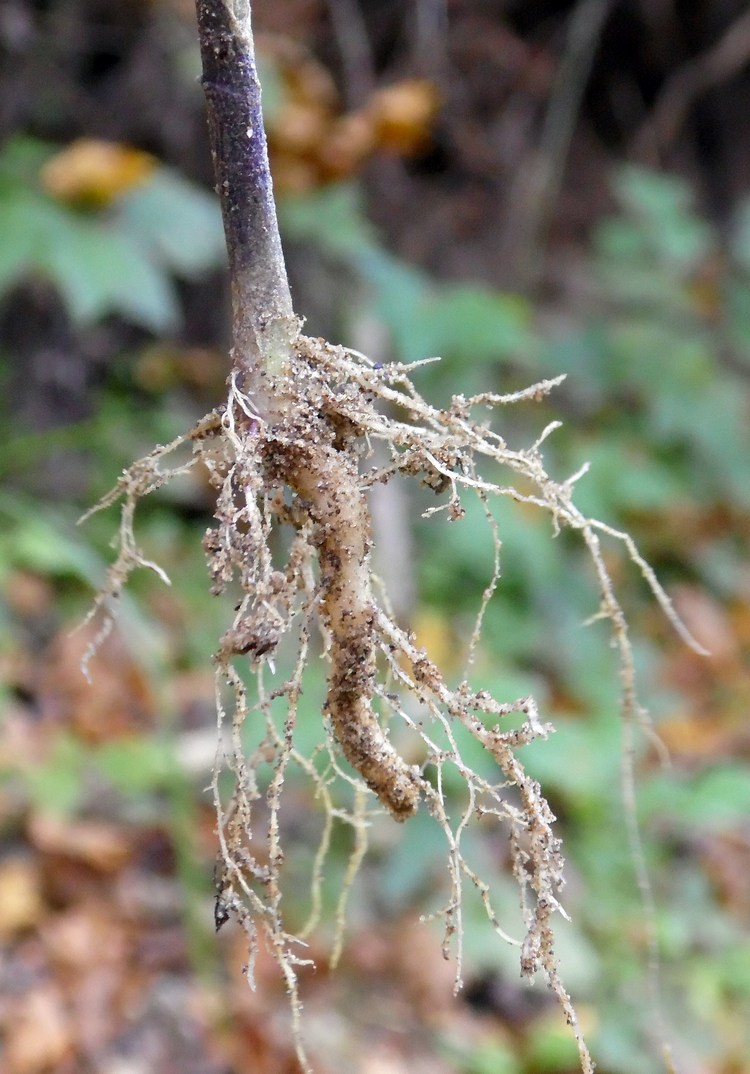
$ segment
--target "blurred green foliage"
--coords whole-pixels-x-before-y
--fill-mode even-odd
[[[181,310],[173,278],[191,279],[223,264],[225,256],[220,215],[215,199],[171,169],[160,165],[145,181],[115,199],[104,209],[73,208],[47,193],[40,184],[40,171],[56,150],[53,145],[18,136],[4,144],[0,157],[0,296],[32,275],[39,275],[58,288],[71,319],[82,326],[114,314],[153,333],[169,333],[178,328]]]
[[[417,386],[431,399],[511,388],[565,371],[569,379],[547,403],[502,411],[498,420],[510,442],[532,443],[553,417],[566,420],[546,445],[549,466],[560,479],[591,462],[577,489],[581,509],[633,534],[666,583],[696,585],[720,602],[733,600],[747,551],[750,439],[747,381],[750,374],[750,202],[742,206],[728,242],[697,213],[684,181],[628,167],[614,176],[615,213],[597,227],[580,273],[583,295],[560,316],[545,321],[525,298],[479,286],[439,282],[385,250],[365,217],[357,186],[336,187],[284,201],[281,214],[286,237],[305,243],[356,283],[356,304],[340,311],[340,337],[346,341],[359,316],[375,317],[386,330],[392,354],[404,362],[439,353],[444,360],[417,373]],[[549,742],[531,745],[524,758],[549,795],[566,843],[572,924],[561,930],[562,969],[594,1024],[593,1044],[601,1070],[616,1074],[663,1070],[654,1054],[645,985],[647,945],[619,787],[622,741],[617,709],[617,666],[603,625],[581,625],[597,611],[596,588],[585,555],[568,536],[554,539],[550,520],[507,503],[496,508],[502,547],[502,580],[489,609],[473,677],[502,700],[533,691],[558,730]],[[95,214],[63,207],[36,187],[34,177],[51,148],[24,141],[9,144],[0,159],[0,290],[8,290],[32,271],[42,273],[60,289],[72,320],[84,323],[115,314],[157,334],[172,331],[180,319],[175,281],[216,266],[221,256],[220,222],[212,199],[164,168],[149,183]],[[746,759],[716,754],[665,770],[656,765],[645,741],[639,745],[639,808],[655,885],[669,1033],[677,1051],[708,1070],[729,1047],[749,1050],[750,943],[741,913],[721,904],[701,863],[701,848],[721,834],[747,830],[750,772]],[[124,615],[151,656],[151,672],[163,686],[170,676],[207,658],[222,627],[220,611],[208,601],[197,525],[178,499],[143,506],[139,534],[148,555],[170,567],[183,609],[181,641],[166,641],[144,585],[142,602],[126,601]],[[86,771],[126,796],[176,794],[184,847],[185,789],[168,728],[121,745],[92,748],[64,735],[44,766],[25,775],[25,793],[44,806],[73,811],[86,791]],[[50,577],[62,589],[73,581],[78,610],[108,562],[108,519],[76,531],[72,512],[47,509],[15,488],[1,499],[0,581],[18,567]],[[492,543],[480,505],[469,500],[464,521],[420,520],[417,530],[420,607],[432,611],[454,652],[463,649],[492,566]],[[398,912],[420,901],[443,869],[444,847],[434,824],[421,815],[405,826],[394,850],[375,833],[375,864],[362,875],[360,907]],[[649,595],[635,568],[616,565],[617,589],[637,627],[635,643],[644,697],[658,722],[692,704],[664,674],[664,629],[654,625]],[[137,429],[137,439],[166,439],[163,408],[128,403],[128,381],[110,386],[101,403],[109,419],[79,428],[80,446],[98,458],[97,491],[128,462],[120,430]],[[497,1043],[465,1056],[446,1046],[462,1072],[546,1073],[571,1069],[570,1042],[547,1030],[533,1035],[528,1055]],[[482,905],[469,897],[465,917],[468,966],[517,976],[517,952],[490,942]],[[503,853],[492,834],[474,838],[470,852],[486,876]],[[319,717],[313,688],[302,711],[301,736],[315,742]],[[495,905],[513,915],[514,885],[499,877]],[[333,842],[333,873],[344,870],[349,841]],[[45,444],[24,442],[24,453],[43,454]],[[719,705],[706,720],[728,719]],[[12,632],[7,611],[0,627]]]
[[[596,228],[581,276],[579,308],[547,319],[556,328],[546,331],[526,300],[486,289],[438,283],[383,251],[365,222],[353,187],[325,191],[284,204],[282,219],[293,238],[306,240],[359,276],[361,307],[386,325],[394,355],[404,362],[439,353],[444,360],[417,373],[417,386],[430,398],[510,388],[565,371],[569,379],[543,406],[503,412],[497,419],[511,441],[531,442],[547,422],[562,416],[566,423],[545,445],[548,463],[559,478],[591,463],[576,492],[583,511],[632,532],[666,584],[698,586],[720,601],[733,601],[747,551],[750,439],[750,202],[741,206],[728,242],[696,211],[690,189],[682,179],[625,167],[612,180],[616,211]],[[575,936],[560,947],[578,999],[593,1001],[599,1023],[594,1045],[601,1068],[624,1074],[664,1069],[646,1038],[654,1031],[644,999],[646,954],[644,912],[638,896],[620,789],[622,738],[617,712],[617,670],[604,627],[582,625],[598,608],[586,554],[567,537],[554,540],[550,520],[503,504],[495,509],[502,545],[502,579],[485,618],[484,642],[474,674],[502,700],[533,689],[558,726],[552,741],[528,746],[524,759],[546,790],[560,819],[570,866]],[[730,954],[750,958],[743,920],[721,908],[698,863],[698,849],[719,832],[746,831],[750,769],[747,761],[718,755],[665,771],[647,760],[647,742],[640,743],[639,807],[657,894],[658,930],[664,944],[665,1007],[677,1056],[721,1056],[727,1025],[742,1055],[750,1048],[743,1012],[750,1004],[747,976],[725,971]],[[480,593],[491,572],[492,542],[479,504],[469,502],[464,520],[446,525],[433,519],[420,525],[420,599],[440,614],[452,645],[465,645]],[[664,629],[654,630],[648,593],[635,568],[614,567],[620,596],[642,633],[635,638],[642,694],[657,722],[692,704],[664,683]],[[398,903],[398,875],[409,893],[412,874],[429,874],[440,852],[417,826],[407,826],[387,891]],[[512,974],[512,956],[472,938],[488,927],[481,906],[466,913],[468,951]],[[553,1071],[556,1059],[539,1055],[500,1069]],[[464,1069],[485,1069],[478,1055]],[[719,708],[708,719],[732,719]]]

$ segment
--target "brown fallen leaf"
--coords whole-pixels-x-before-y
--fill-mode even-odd
[[[131,840],[124,830],[110,823],[97,821],[64,819],[47,813],[37,811],[32,813],[28,825],[28,836],[33,845],[44,854],[55,855],[81,862],[99,872],[110,873],[118,871],[127,861],[131,854]]]
[[[59,970],[73,971],[77,976],[95,966],[124,964],[128,956],[129,944],[126,931],[116,917],[90,904],[85,904],[52,916],[43,926],[42,935],[49,955]]]
[[[7,1022],[4,1061],[7,1074],[52,1074],[73,1052],[73,1033],[65,1003],[61,992],[56,986],[49,984],[36,988],[20,997],[14,1005]]]
[[[704,869],[711,880],[722,905],[745,925],[750,925],[750,834],[741,827],[734,831],[714,832],[709,836],[702,836],[699,841],[699,849]]]
[[[725,667],[736,666],[739,658],[739,644],[727,608],[706,591],[696,586],[682,585],[676,589],[672,596],[675,607],[682,621],[690,632],[709,652],[712,663]]]
[[[89,625],[72,633],[65,627],[53,641],[36,670],[36,680],[31,687],[36,695],[43,720],[70,728],[80,737],[89,742],[98,743],[149,730],[154,722],[155,703],[147,676],[134,660],[119,634],[115,630],[101,645],[91,663],[91,682],[87,681],[81,670],[83,658],[95,637],[96,629]]]
[[[26,857],[17,856],[4,860],[0,866],[0,940],[7,940],[19,933],[35,928],[43,917],[46,910],[41,890],[41,875],[38,865]]]

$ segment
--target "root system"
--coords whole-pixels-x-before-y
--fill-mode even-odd
[[[522,746],[549,733],[531,697],[502,705],[464,681],[454,688],[393,618],[371,585],[368,490],[403,474],[436,490],[440,502],[427,513],[443,512],[448,522],[462,516],[465,495],[479,496],[492,526],[491,500],[498,495],[548,511],[554,531],[563,526],[578,531],[589,550],[601,597],[600,615],[609,619],[620,658],[623,713],[629,723],[640,719],[627,627],[600,551],[600,535],[620,540],[678,631],[685,634],[663,590],[628,536],[580,513],[571,499],[576,478],[557,484],[545,471],[541,448],[554,423],[526,450],[512,450],[490,426],[487,416],[505,405],[543,398],[562,377],[511,395],[456,396],[442,412],[422,400],[412,382],[415,367],[375,365],[362,355],[300,335],[284,382],[274,384],[275,395],[287,401],[272,422],[260,417],[252,395],[233,380],[226,406],[205,418],[188,434],[133,465],[98,507],[123,499],[119,554],[95,608],[108,624],[113,605],[132,568],[153,565],[139,551],[132,527],[137,500],[192,467],[204,465],[217,492],[216,521],[204,541],[213,593],[239,592],[234,620],[222,637],[216,655],[219,749],[212,783],[219,825],[220,865],[217,877],[217,927],[234,911],[249,935],[249,978],[260,931],[264,933],[285,977],[297,1021],[299,938],[288,934],[284,926],[280,810],[288,765],[298,765],[312,781],[327,818],[313,876],[313,928],[319,911],[321,879],[334,821],[352,826],[356,834],[346,888],[366,851],[368,790],[396,821],[405,821],[423,804],[445,833],[451,891],[444,910],[446,946],[456,952],[456,988],[461,986],[461,894],[467,881],[478,889],[492,925],[501,937],[520,946],[521,973],[529,977],[542,970],[575,1032],[584,1072],[594,1069],[556,965],[552,920],[560,905],[563,865],[553,816],[538,784],[527,775],[519,756]],[[526,931],[517,941],[506,935],[492,906],[490,886],[465,860],[461,841],[472,822],[488,816],[507,827]],[[328,669],[321,744],[312,757],[301,754],[295,740],[298,704],[316,626],[321,630]],[[492,780],[463,762],[457,736],[459,726],[480,742],[496,764]],[[442,784],[445,765],[456,766],[469,794],[457,817]],[[269,690],[265,684],[283,645],[294,652],[291,674]],[[262,739],[248,756],[242,730],[250,717],[263,723]],[[496,569],[480,610],[479,620],[499,578],[499,537],[495,531]],[[407,743],[409,761],[390,742],[391,725]],[[247,662],[257,685],[257,700],[248,701]],[[192,457],[175,465],[170,460],[188,442]],[[503,730],[503,719],[520,713],[522,724]],[[278,562],[279,535],[286,534],[286,560]],[[386,463],[374,464],[376,443],[385,447]],[[227,769],[234,775],[228,798],[221,779]],[[338,917],[342,925],[345,889]]]

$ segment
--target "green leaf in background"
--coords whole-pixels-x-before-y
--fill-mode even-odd
[[[576,499],[578,506],[584,513],[593,517],[622,517],[624,513],[632,511],[659,511],[668,503],[678,504],[684,493],[684,479],[676,469],[673,460],[661,459],[650,444],[640,442],[633,436],[628,437],[618,430],[613,430],[610,438],[592,437],[590,442],[581,445],[578,465],[588,460],[591,468],[576,487]]]
[[[67,816],[73,813],[83,796],[84,786],[83,774],[87,749],[75,738],[65,735],[59,735],[46,762],[36,765],[23,774],[30,798],[36,808],[49,811],[59,816]]]
[[[4,194],[10,188],[20,189],[36,185],[37,177],[41,168],[56,151],[57,147],[49,143],[21,135],[9,138],[0,151],[0,190]]]
[[[1,193],[0,207],[0,295],[8,290],[40,267],[40,262],[51,244],[66,244],[70,235],[70,214],[33,189],[26,190],[17,185]]]
[[[473,1049],[468,1049],[463,1045],[449,1041],[444,1042],[442,1050],[458,1074],[521,1074],[524,1068],[519,1059],[509,1045],[499,1040],[482,1042]]]
[[[531,1037],[530,1049],[526,1058],[527,1068],[538,1074],[557,1074],[576,1069],[578,1052],[572,1034],[555,1020],[548,1025],[542,1024],[536,1027]]]
[[[108,315],[117,314],[156,333],[173,331],[180,322],[176,294],[168,276],[146,256],[142,247],[127,234],[117,229],[108,221],[70,210],[35,190],[14,189],[7,193],[0,205],[0,232],[4,236],[0,248],[0,294],[35,273],[49,280],[59,291],[73,320],[85,325]]]
[[[645,814],[672,818],[672,822],[680,829],[705,832],[743,823],[750,814],[750,765],[739,762],[713,766],[689,779],[668,773],[651,779],[640,794],[640,804]]]
[[[532,343],[530,306],[522,297],[503,293],[479,286],[455,286],[437,285],[412,312],[413,323],[411,345],[415,357],[437,355],[457,358],[464,362],[477,364],[509,357],[530,348]]]
[[[279,205],[280,225],[284,234],[294,240],[314,243],[318,250],[354,259],[363,251],[369,251],[378,246],[374,230],[366,218],[361,189],[353,183],[340,183],[314,192],[297,195],[287,195]]]
[[[389,867],[376,878],[378,892],[395,914],[409,906],[426,890],[430,890],[444,881],[445,855],[445,839],[437,824],[423,811],[419,811],[405,829],[402,837],[389,854]]]
[[[54,577],[69,576],[91,584],[97,582],[104,568],[103,561],[95,554],[86,540],[77,534],[69,519],[63,518],[50,509],[40,512],[39,505],[18,495],[7,493],[0,497],[0,581],[14,568],[26,569]]]
[[[170,334],[180,326],[181,314],[172,276],[194,279],[224,263],[224,242],[219,209],[215,197],[166,167],[157,168],[144,183],[114,201],[110,208],[94,210],[73,209],[46,194],[38,184],[38,170],[55,149],[51,146],[21,138],[9,141],[0,156],[0,295],[33,273],[46,278],[58,289],[73,320],[86,325],[115,314],[158,335]]]
[[[431,285],[428,277],[419,270],[400,261],[385,251],[374,247],[360,250],[354,262],[354,266],[360,277],[368,285],[370,305],[388,331],[396,354],[399,360],[407,362],[434,356],[431,352],[420,350],[420,330],[416,312],[427,299]]]
[[[28,270],[34,255],[34,246],[32,230],[35,217],[34,200],[22,191],[13,190],[2,193],[0,200],[0,234],[2,238],[0,245],[0,294],[10,289]]]
[[[745,370],[750,370],[750,278],[743,276],[743,278],[731,278],[724,283],[724,299],[726,303],[727,317],[727,330],[730,342],[738,358]]]
[[[117,789],[126,794],[135,796],[165,786],[179,771],[175,744],[162,738],[142,736],[106,743],[97,750],[93,758],[96,770]]]
[[[59,734],[56,739],[53,750],[46,762],[31,768],[23,776],[30,798],[37,808],[50,810],[56,814],[69,815],[75,810],[87,792],[86,774],[95,774],[99,780],[104,779],[114,788],[124,794],[138,798],[145,793],[167,788],[179,772],[174,743],[161,738],[143,736],[109,742],[95,749],[66,734]]]
[[[314,242],[316,246],[350,263],[370,289],[372,305],[390,331],[399,360],[408,361],[434,356],[452,357],[475,364],[529,350],[533,341],[530,306],[523,298],[478,285],[447,285],[434,282],[426,273],[400,260],[381,246],[365,216],[360,191],[352,184],[341,184],[321,192],[285,198],[281,206],[281,221],[285,233],[296,240]]]
[[[82,220],[68,223],[66,242],[50,240],[38,262],[61,292],[71,316],[80,323],[92,323],[107,315],[116,314],[157,334],[168,334],[176,330],[180,322],[180,313],[175,289],[167,273],[158,267],[134,237],[108,224]]]
[[[615,194],[628,215],[638,226],[644,246],[665,262],[684,269],[694,264],[712,250],[713,238],[711,227],[696,215],[692,209],[693,195],[690,185],[682,179],[630,165],[619,170],[613,184]]]
[[[524,749],[523,760],[529,771],[542,785],[564,797],[570,808],[581,811],[584,818],[592,812],[598,815],[607,804],[618,800],[620,776],[620,750],[622,731],[613,713],[606,713],[598,719],[557,719],[554,742],[534,741]]]
[[[180,277],[194,279],[225,264],[226,251],[218,199],[168,168],[162,166],[153,173],[148,182],[136,188],[121,198],[117,205],[116,214],[121,230],[137,239],[153,260]]]

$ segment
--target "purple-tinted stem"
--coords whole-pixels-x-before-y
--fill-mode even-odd
[[[293,309],[278,228],[261,106],[261,89],[256,66],[248,0],[197,0],[196,5],[212,153],[228,251],[232,296],[233,322],[233,367],[245,389],[258,394],[260,403],[265,396],[266,377],[274,377],[282,370],[299,327]]]

